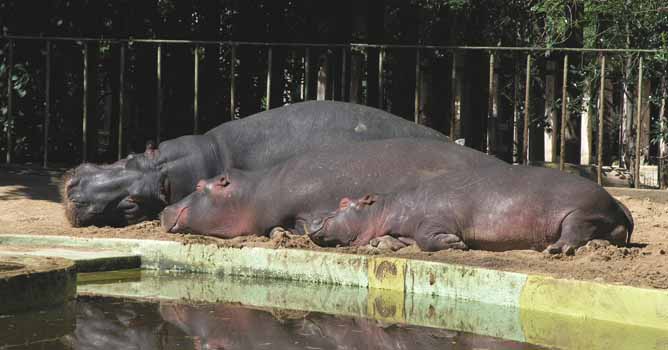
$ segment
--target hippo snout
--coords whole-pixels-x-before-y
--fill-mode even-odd
[[[189,212],[188,207],[183,207],[169,206],[164,209],[161,215],[161,224],[165,231],[170,233],[179,232],[179,230],[183,228],[183,224],[187,218]]]

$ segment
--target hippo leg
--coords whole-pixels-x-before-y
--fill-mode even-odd
[[[403,248],[407,246],[408,244],[401,240],[388,235],[384,235],[384,236],[373,238],[369,243],[370,246],[383,250],[390,250],[395,251]]]
[[[586,244],[589,240],[593,239],[597,228],[590,216],[580,211],[575,211],[568,214],[561,223],[561,234],[559,239],[555,243],[548,246],[544,251],[545,253],[554,254],[562,253],[568,255],[573,255],[576,249]]]
[[[468,250],[468,246],[462,241],[460,237],[454,234],[444,233],[436,232],[438,233],[423,234],[419,234],[416,240],[417,245],[424,251],[436,251],[449,249]]]

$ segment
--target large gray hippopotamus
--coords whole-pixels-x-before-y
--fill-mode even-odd
[[[433,140],[410,138],[396,138],[398,139],[369,141],[355,144],[344,144],[326,149],[316,150],[290,159],[271,168],[254,172],[228,168],[223,174],[199,183],[196,191],[180,201],[165,208],[162,214],[162,224],[166,231],[204,234],[226,238],[249,234],[265,235],[278,226],[289,229],[299,229],[302,225],[302,216],[307,217],[308,213],[335,209],[338,199],[346,195],[362,195],[369,191],[387,192],[409,187],[432,178],[459,169],[471,169],[494,165],[502,166],[504,162],[480,152],[454,144]]]
[[[296,155],[317,148],[377,139],[386,139],[400,137],[412,137],[446,141],[447,137],[436,131],[413,123],[378,109],[349,103],[326,101],[312,101],[295,104],[270,110],[239,120],[225,123],[202,135],[185,136],[163,142],[157,147],[148,145],[145,154],[136,154],[109,165],[83,164],[67,173],[63,179],[62,196],[67,218],[73,226],[105,225],[122,226],[142,221],[156,216],[165,205],[175,202],[193,191],[198,180],[211,177],[228,168],[256,170],[270,167]]]
[[[550,169],[509,165],[482,167],[443,175],[410,189],[387,194],[368,194],[356,199],[343,198],[335,211],[325,215],[312,214],[304,227],[313,241],[321,245],[365,245],[375,238],[388,236],[416,242],[423,251],[435,251],[449,248],[500,251],[519,249],[544,250],[549,253],[573,253],[575,249],[594,239],[608,240],[616,244],[628,243],[633,229],[633,220],[629,210],[598,185],[581,177]]]

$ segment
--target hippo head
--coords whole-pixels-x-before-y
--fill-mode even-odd
[[[164,206],[168,197],[169,184],[166,177],[162,176],[158,170],[152,167],[146,167],[147,160],[144,155],[132,156],[109,165],[97,165],[85,163],[67,172],[62,179],[61,194],[66,216],[71,225],[75,227],[93,226],[124,226],[142,221],[156,216]]]
[[[321,246],[349,246],[370,228],[371,222],[370,220],[374,213],[374,210],[379,207],[376,203],[381,199],[379,195],[373,194],[367,194],[361,198],[354,200],[347,198],[340,199],[339,208],[334,211],[324,215],[310,214],[306,217],[297,218],[297,227],[310,237],[313,242]]]
[[[222,174],[207,180],[200,180],[197,185],[195,191],[176,203],[166,207],[161,214],[161,223],[166,232],[204,234],[226,238],[252,233],[251,214],[248,195],[252,186],[248,177],[244,172],[236,169],[231,169]]]

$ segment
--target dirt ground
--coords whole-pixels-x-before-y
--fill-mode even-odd
[[[146,222],[124,228],[71,228],[63,215],[58,189],[59,173],[12,168],[0,168],[0,234],[28,234],[155,239],[180,241],[186,243],[207,243],[233,247],[252,246],[279,248],[303,248],[364,254],[391,254],[396,256],[439,261],[511,271],[534,273],[564,278],[590,280],[627,285],[668,289],[668,192],[652,190],[635,190],[619,188],[608,188],[610,192],[628,206],[634,216],[635,228],[631,247],[615,247],[594,242],[578,250],[574,256],[556,255],[552,256],[532,251],[514,251],[499,253],[479,251],[444,251],[433,253],[420,252],[416,247],[408,247],[395,252],[380,251],[375,248],[319,248],[309,241],[307,237],[293,237],[278,235],[273,239],[262,237],[244,237],[228,240],[192,235],[178,235],[163,233],[158,221]]]

